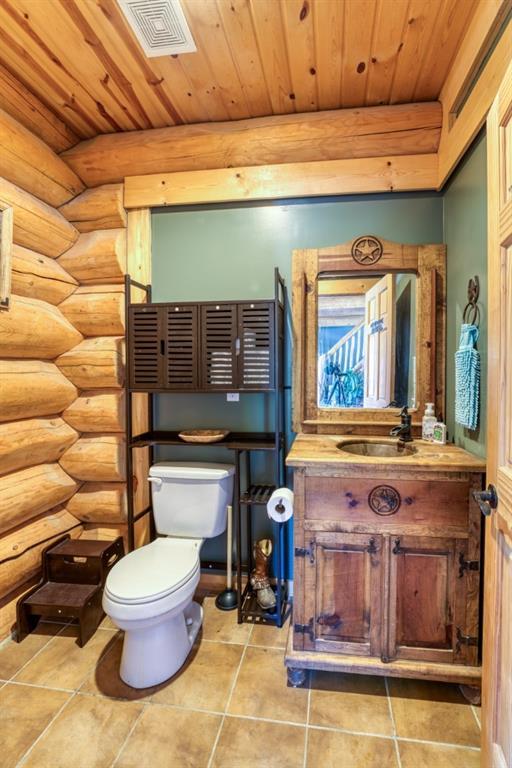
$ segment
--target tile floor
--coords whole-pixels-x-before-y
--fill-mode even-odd
[[[69,768],[313,768],[479,768],[479,712],[468,704],[454,686],[413,681],[321,673],[311,674],[306,689],[288,689],[283,661],[287,629],[236,624],[235,614],[216,611],[212,596],[204,600],[205,616],[202,637],[183,669],[169,683],[139,692],[123,684],[118,675],[122,638],[107,619],[83,650],[77,647],[73,627],[46,623],[19,645],[9,640],[0,646],[0,732],[2,736],[0,763],[3,768]]]

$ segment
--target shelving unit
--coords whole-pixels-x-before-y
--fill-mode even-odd
[[[274,613],[263,612],[258,606],[249,582],[243,588],[242,537],[242,519],[247,524],[247,570],[250,575],[253,565],[253,516],[261,513],[274,489],[285,481],[285,448],[283,359],[285,338],[285,283],[276,267],[274,274],[274,299],[230,302],[178,303],[151,303],[151,286],[138,283],[127,274],[125,281],[127,372],[125,385],[127,448],[126,468],[128,507],[128,539],[130,552],[134,547],[134,523],[152,511],[151,504],[139,513],[134,513],[133,450],[148,447],[152,463],[154,446],[165,445],[198,448],[197,444],[187,443],[180,439],[177,431],[154,430],[153,395],[160,393],[256,393],[273,396],[274,432],[231,432],[221,442],[201,444],[201,448],[226,448],[234,453],[235,474],[233,510],[236,523],[236,575],[239,598],[238,621],[262,622],[282,626],[288,599],[284,574],[284,525],[272,522],[275,553],[275,584],[277,605]],[[260,451],[273,453],[273,468],[271,481],[264,484],[253,484],[251,478],[251,455]],[[148,431],[133,435],[133,395],[140,392],[148,394]],[[132,287],[146,291],[146,303],[131,303]],[[247,490],[241,490],[242,468]]]

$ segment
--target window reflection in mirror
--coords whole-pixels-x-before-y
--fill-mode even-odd
[[[318,282],[318,342],[317,347],[318,405],[323,408],[360,408],[415,407],[416,351],[416,275],[409,273],[345,276],[320,275]]]

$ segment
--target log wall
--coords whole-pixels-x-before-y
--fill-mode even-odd
[[[62,302],[61,309],[67,319],[85,338],[72,348],[62,353],[56,360],[57,367],[80,390],[79,397],[64,410],[62,418],[80,437],[58,458],[61,468],[81,485],[78,491],[66,504],[66,509],[85,526],[82,536],[95,539],[112,538],[114,534],[126,536],[125,433],[124,386],[125,372],[124,279],[127,269],[127,216],[123,206],[123,184],[110,184],[85,191],[61,207],[60,211],[80,232],[79,238],[57,261],[79,283],[78,288]]]
[[[58,260],[79,238],[81,232],[56,209],[83,191],[84,183],[43,141],[0,110],[0,202],[13,208],[12,294],[9,308],[0,312],[0,640],[13,629],[16,601],[39,576],[41,552],[51,541],[68,532],[76,537],[83,531],[83,524],[64,507],[82,485],[82,481],[66,471],[58,461],[79,438],[79,433],[60,416],[80,395],[79,387],[53,361],[82,343],[85,337],[62,311],[62,303],[78,289],[80,283]]]
[[[134,276],[139,280],[149,258],[150,211],[135,211],[128,216],[123,206],[123,184],[109,184],[88,191],[78,176],[46,144],[0,111],[0,183],[0,201],[14,208],[12,295],[9,310],[0,313],[0,541],[0,640],[13,630],[17,599],[36,581],[40,573],[41,552],[49,542],[68,531],[72,537],[108,538],[127,533],[126,518],[124,386],[125,371],[124,328],[124,276],[127,270],[128,236],[132,242]],[[140,482],[136,498],[136,512],[147,506],[147,487]],[[147,535],[147,519],[137,522],[136,541],[143,543]],[[147,476],[147,458],[141,450],[136,473]],[[142,431],[146,426],[139,417],[141,401],[135,409],[135,422]],[[49,176],[48,187],[41,183],[42,174]]]

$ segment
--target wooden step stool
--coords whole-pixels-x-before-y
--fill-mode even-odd
[[[41,581],[17,602],[17,641],[21,642],[34,629],[42,616],[74,619],[78,619],[79,631],[78,645],[82,648],[97,629],[104,615],[102,604],[103,589],[108,573],[112,567],[124,554],[123,538],[119,537],[113,541],[100,541],[80,539],[73,539],[66,535],[46,548],[42,554],[42,564],[43,572]]]

